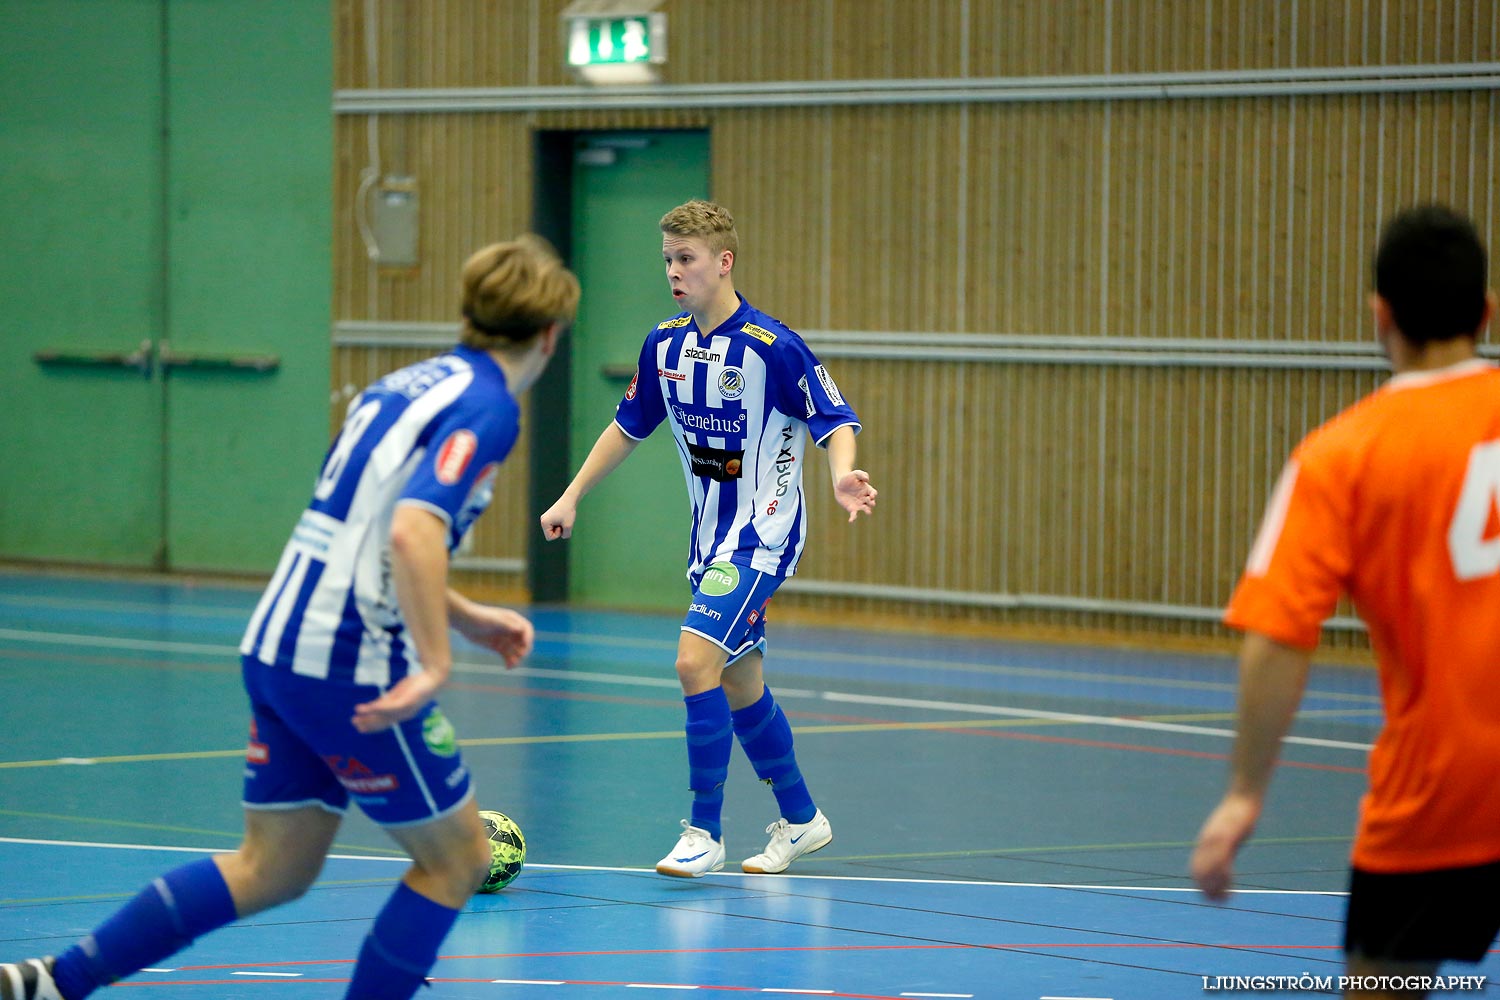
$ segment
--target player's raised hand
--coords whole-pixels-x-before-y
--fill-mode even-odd
[[[576,518],[576,504],[564,496],[552,505],[539,519],[545,539],[549,541],[569,538]]]
[[[532,651],[534,640],[534,626],[524,616],[509,608],[477,604],[470,608],[465,620],[454,619],[454,625],[468,640],[499,653],[508,669],[513,669]]]
[[[869,475],[863,470],[855,469],[841,477],[835,485],[835,497],[840,506],[849,513],[849,522],[853,522],[861,512],[868,514],[872,513],[878,493],[870,484]]]

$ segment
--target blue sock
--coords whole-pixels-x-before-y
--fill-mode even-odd
[[[174,869],[155,880],[87,937],[58,955],[53,975],[61,992],[73,1000],[81,1000],[98,988],[150,966],[190,945],[194,939],[238,918],[230,891],[215,861],[207,858]]]
[[[758,701],[732,713],[734,732],[759,778],[770,784],[783,817],[793,824],[809,823],[816,814],[816,808],[796,762],[791,726],[767,687]]]
[[[425,982],[427,974],[435,963],[441,943],[457,919],[459,912],[422,896],[403,882],[399,884],[380,912],[363,945],[345,997],[363,1000],[409,1000]]]
[[[721,686],[684,698],[687,711],[686,734],[691,789],[694,795],[690,824],[706,831],[717,840],[722,840],[721,820],[724,784],[726,780],[733,743],[729,704]]]

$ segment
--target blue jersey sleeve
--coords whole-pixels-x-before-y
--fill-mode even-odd
[[[782,337],[776,345],[775,362],[771,368],[775,381],[773,392],[777,408],[786,414],[800,417],[805,420],[816,443],[821,446],[830,434],[841,426],[852,425],[857,434],[861,426],[855,411],[848,405],[832,377],[799,336]]]
[[[658,334],[654,331],[646,337],[639,356],[635,374],[617,408],[615,420],[630,437],[639,440],[648,437],[665,418],[666,413],[656,355]]]
[[[449,548],[456,548],[473,522],[488,506],[493,494],[493,480],[500,464],[513,448],[519,433],[517,414],[513,407],[491,407],[487,412],[458,404],[450,408],[434,420],[425,453],[409,478],[398,503],[415,503],[432,511],[448,523],[450,529]]]

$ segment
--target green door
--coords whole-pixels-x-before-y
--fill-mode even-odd
[[[160,191],[162,171],[161,14],[155,3],[73,2],[0,4],[0,179],[8,198],[3,221],[9,250],[0,259],[0,364],[3,368],[5,431],[0,436],[0,556],[130,566],[152,566],[159,557],[162,537],[162,394],[160,381],[145,369],[164,319],[159,276],[163,249]]]
[[[171,568],[269,572],[312,488],[313,479],[328,445],[331,304],[332,124],[332,22],[328,3],[308,0],[196,0],[169,4],[169,127],[166,410],[166,550]]]
[[[584,290],[572,338],[572,468],[576,470],[613,414],[628,385],[645,336],[656,323],[677,311],[666,282],[658,221],[668,210],[692,198],[707,196],[709,177],[708,133],[702,131],[583,133],[577,137],[573,170],[572,261]],[[670,430],[662,425],[619,468],[582,502],[569,553],[570,599],[581,602],[627,608],[684,609],[691,508]]]
[[[4,325],[7,432],[0,443],[0,557],[143,568],[268,572],[303,502],[326,441],[331,265],[331,17],[328,4],[298,0],[51,1],[0,6],[0,175],[13,202],[5,221],[15,251],[0,261],[0,319]]]

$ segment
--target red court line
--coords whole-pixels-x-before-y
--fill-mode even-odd
[[[251,979],[234,979],[134,982],[116,982],[113,987],[139,987],[150,988],[213,985],[244,985],[283,986],[307,983],[348,983],[349,979],[313,979],[300,977],[293,979],[263,980]],[[743,992],[765,992],[765,987],[705,984],[653,984],[702,991]],[[908,1000],[896,995],[819,991],[816,995],[856,1000]],[[614,981],[555,980],[563,986],[627,987],[638,981],[625,980]],[[427,977],[428,984],[493,984],[494,978]]]
[[[552,952],[496,953],[440,956],[440,960],[503,960],[555,958],[614,957],[666,955],[703,955],[781,953],[845,953],[861,951],[977,950],[1055,949],[1126,949],[1259,950],[1334,950],[1343,948],[1337,944],[1252,944],[1163,941],[1159,942],[1105,942],[1020,942],[1000,943],[866,944],[818,946],[627,949]],[[190,972],[205,972],[239,969],[298,967],[321,965],[352,965],[356,960],[352,958],[318,960],[299,960],[182,966],[173,971]]]
[[[1223,753],[1092,740],[1073,737],[1053,736],[1041,734],[988,730],[953,729],[948,731],[958,733],[1002,739],[1009,739],[1156,754],[1222,761],[1230,760],[1229,754]],[[1281,760],[1279,766],[1355,774],[1365,774],[1365,768],[1305,762]]]

